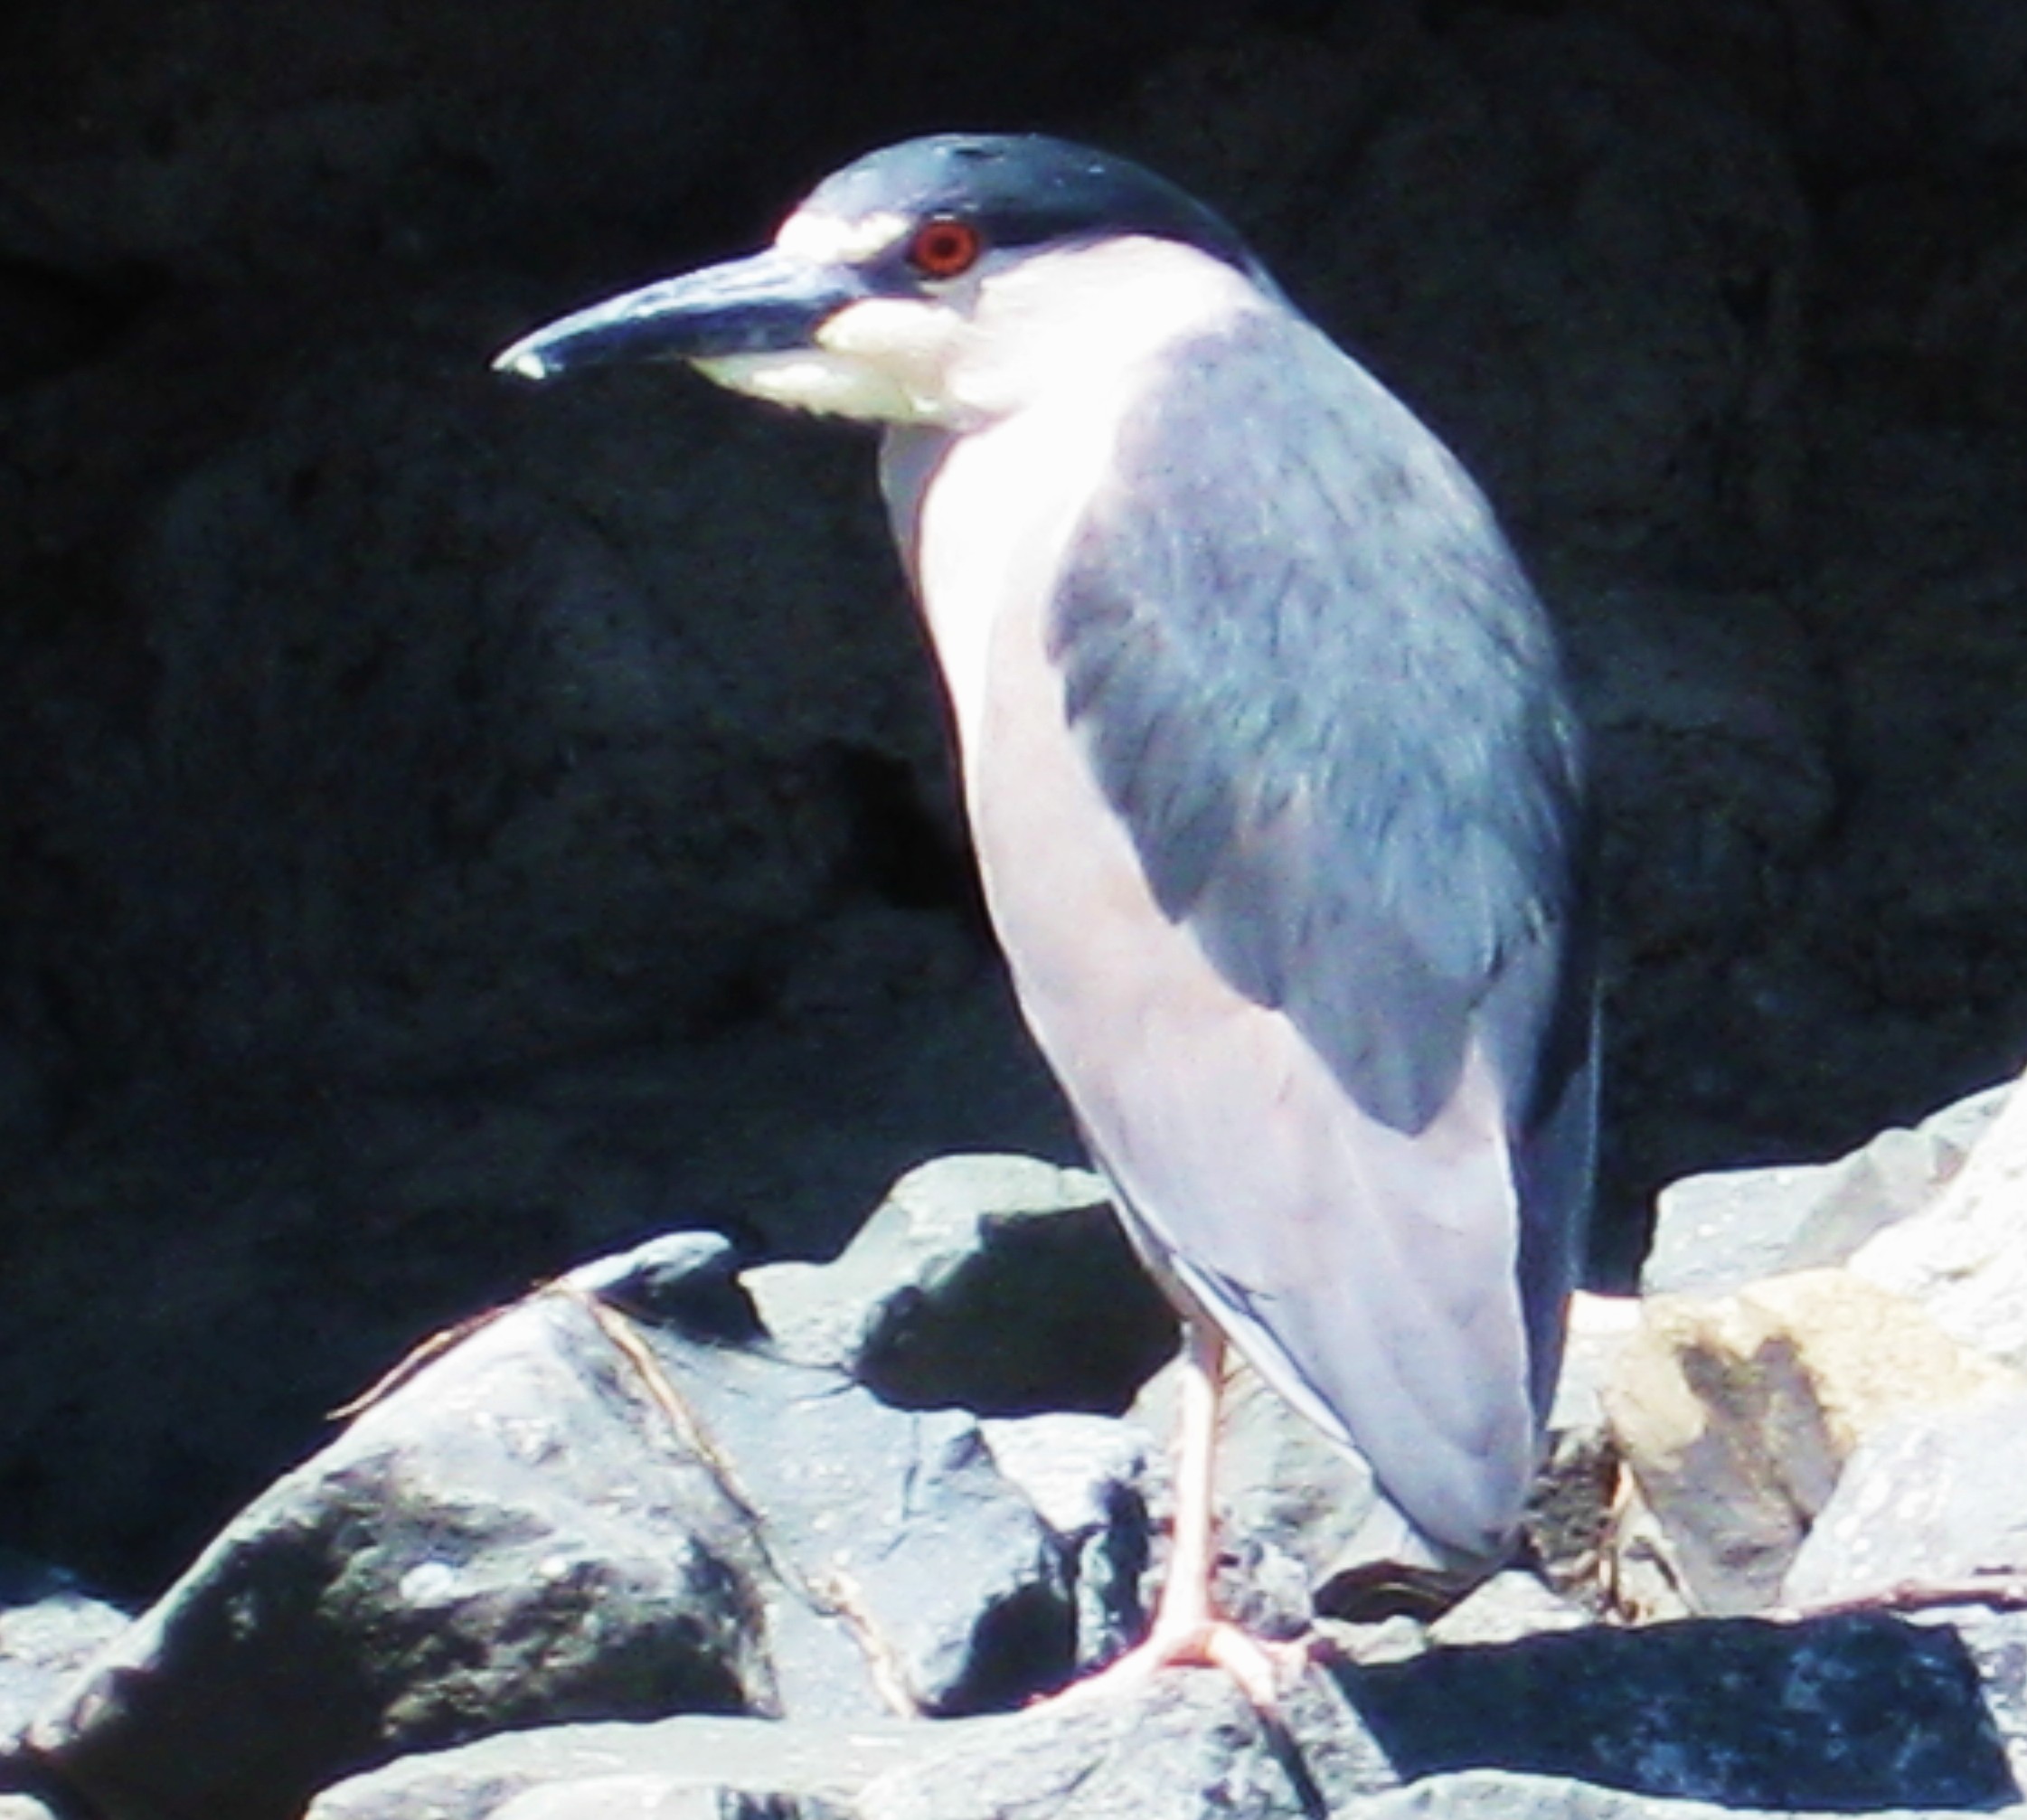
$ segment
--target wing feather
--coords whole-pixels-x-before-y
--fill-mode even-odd
[[[1156,901],[1246,1001],[1280,1014],[1353,1104],[1333,1115],[1312,1082],[1296,1097],[1331,1155],[1264,1213],[1263,1232],[1320,1194],[1361,1202],[1333,1210],[1343,1230],[1245,1257],[1232,1210],[1266,1149],[1302,1147],[1287,1095],[1274,1129],[1227,1130],[1183,1172],[1153,1163],[1141,1119],[1115,1127],[1136,1154],[1108,1160],[1151,1238],[1196,1295],[1257,1332],[1255,1353],[1296,1397],[1362,1416],[1369,1454],[1381,1410],[1418,1410],[1426,1444],[1472,1431],[1451,1374],[1497,1372],[1500,1319],[1444,1306],[1431,1271],[1454,1271],[1464,1297],[1518,1294],[1528,1357],[1522,1368],[1537,1419],[1553,1390],[1566,1298],[1579,1268],[1589,1195],[1595,1090],[1592,967],[1579,737],[1543,613],[1483,497],[1428,430],[1306,324],[1249,316],[1174,360],[1123,429],[1112,484],[1075,534],[1046,636],[1068,710],[1103,796],[1127,829]],[[1485,1128],[1477,1155],[1433,1163],[1426,1138],[1469,1100]],[[1447,1213],[1502,1236],[1501,1260],[1425,1244]],[[1196,1094],[1190,1117],[1277,1117],[1239,1091]],[[1338,1324],[1315,1285],[1288,1281],[1290,1255],[1341,1287]],[[1350,1384],[1420,1372],[1394,1400]],[[1377,1438],[1399,1475],[1403,1438]]]
[[[1481,495],[1428,431],[1356,365],[1299,321],[1255,314],[1174,358],[1125,427],[1110,486],[1076,534],[1050,627],[1051,651],[1105,794],[1127,824],[1163,910],[1188,923],[1231,983],[1259,1003],[1283,1007],[1373,1116],[1407,1131],[1424,1126],[1453,1092],[1470,1033],[1482,1024],[1508,1089],[1524,1098],[1561,980],[1551,967],[1532,991],[1487,1001],[1523,948],[1557,949],[1571,910],[1580,843],[1578,740],[1542,613]]]

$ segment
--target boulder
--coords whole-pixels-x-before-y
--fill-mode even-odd
[[[2013,1091],[2009,1080],[1947,1105],[1913,1127],[1893,1127],[1835,1162],[1714,1172],[1684,1178],[1665,1187],[1659,1195],[1652,1245],[1641,1273],[1642,1288],[1650,1294],[1721,1293],[1760,1278],[1849,1261],[1875,1235],[1919,1212],[1958,1172],[1997,1118]]]
[[[1780,1603],[1797,1608],[1907,1597],[1931,1602],[1949,1600],[1953,1589],[1970,1603],[1982,1585],[2027,1603],[2027,1382],[1989,1389],[1956,1407],[1904,1413],[1870,1432],[1844,1462],[1832,1495],[1817,1513],[1781,1581]]]
[[[1783,1580],[1861,1443],[1902,1418],[1948,1410],[2002,1385],[2027,1391],[2027,1379],[1951,1340],[1915,1305],[1871,1287],[1846,1270],[1827,1269],[1766,1279],[1725,1298],[1653,1297],[1643,1304],[1641,1323],[1603,1390],[1603,1404],[1620,1455],[1664,1533],[1691,1610],[1742,1614],[1778,1603]]]
[[[128,1625],[130,1616],[114,1605],[90,1595],[67,1573],[23,1558],[0,1554],[0,1745],[13,1739],[37,1712],[50,1703],[68,1680]]]
[[[1559,1441],[1532,1533],[1556,1589],[1521,1570],[1495,1575],[1443,1614],[1370,1603],[1372,1533],[1391,1514],[1360,1466],[1312,1435],[1247,1372],[1235,1372],[1221,1476],[1220,1600],[1258,1632],[1285,1640],[1282,1697],[1265,1721],[1222,1674],[1186,1668],[1029,1702],[1103,1664],[1141,1633],[1165,1562],[1167,1372],[1150,1379],[1128,1418],[1076,1410],[978,1416],[962,1402],[1026,1403],[1066,1296],[1121,1266],[1089,1179],[997,1157],[949,1160],[900,1183],[863,1240],[830,1266],[746,1268],[716,1234],[678,1233],[597,1262],[445,1335],[388,1375],[338,1439],[250,1506],[167,1594],[42,1706],[0,1788],[123,1820],[363,1820],[427,1812],[462,1820],[707,1815],[851,1820],[1385,1814],[1408,1784],[1422,1811],[1470,1813],[1494,1796],[1611,1815],[1610,1794],[1788,1811],[1992,1805],[2013,1798],[2027,1743],[2027,1621],[1981,1573],[2018,1544],[2015,1375],[1944,1336],[1909,1305],[1832,1270],[1769,1280],[1721,1303],[1580,1301]],[[1627,1515],[1609,1513],[1598,1411],[1673,1436],[1680,1495],[1645,1505],[1656,1576],[1711,1610],[1782,1596],[1827,1608],[1804,1621],[1713,1618],[1618,1629],[1591,1620],[1627,1583]],[[1851,1608],[1920,1550],[1964,1577],[1932,1622]],[[1759,1500],[1816,1525],[1739,1563],[1707,1512],[1741,1523]],[[1104,1362],[1086,1404],[1118,1400],[1117,1352],[1079,1354]],[[1643,1371],[1666,1387],[1635,1420],[1622,1414]],[[965,1322],[992,1324],[996,1344],[966,1357]],[[1880,1498],[1900,1498],[1905,1523],[1876,1524]]]
[[[1479,1810],[1488,1788],[1513,1786],[1546,1812],[1670,1813],[1664,1797],[1792,1813],[1886,1807],[1945,1809],[1998,1803],[2017,1796],[1965,1648],[1949,1630],[1864,1615],[1797,1626],[1734,1623],[1543,1637],[1496,1647],[1435,1649],[1409,1663],[1368,1668],[1309,1666],[1264,1721],[1221,1673],[1173,1672],[1137,1690],[1068,1695],[1018,1714],[910,1727],[886,1721],[844,1728],[696,1719],[518,1733],[397,1765],[326,1791],[307,1820],[599,1820],[612,1815],[787,1815],[802,1820],[1202,1820]],[[1638,1809],[1611,1805],[1612,1789],[1643,1797]],[[1411,1784],[1411,1809],[1386,1796]]]
[[[257,1500],[31,1730],[36,1761],[115,1817],[198,1811],[222,1820],[280,1820],[340,1773],[408,1751],[571,1714],[618,1720],[688,1712],[854,1718],[892,1710],[955,1712],[1002,1705],[1066,1678],[1076,1658],[1075,1610],[1061,1543],[1003,1476],[969,1414],[894,1410],[835,1373],[773,1359],[721,1239],[678,1234],[475,1323],[366,1408],[339,1438]]]
[[[1021,1415],[1046,1410],[1087,1409],[1118,1414],[1176,1344],[1175,1317],[1133,1254],[1099,1176],[1022,1156],[969,1156],[938,1158],[904,1175],[832,1264],[778,1263],[753,1268],[743,1279],[783,1355],[807,1364],[842,1370],[898,1408],[964,1407],[982,1415]]]
[[[1919,1302],[1943,1329],[1963,1343],[2027,1371],[2027,1227],[2020,1213],[2027,1190],[2027,1092],[2012,1091],[1947,1186],[1912,1216],[1872,1238],[1851,1260],[1855,1275]]]

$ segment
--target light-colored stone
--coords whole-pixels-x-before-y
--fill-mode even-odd
[[[1999,1114],[2013,1089],[2010,1081],[1947,1105],[1913,1128],[1889,1127],[1860,1148],[1833,1162],[1716,1172],[1687,1177],[1661,1190],[1653,1245],[1641,1274],[1647,1293],[1717,1293],[1765,1277],[1845,1262],[1875,1235],[1917,1214],[1954,1178]]]
[[[1923,1212],[1881,1233],[1854,1256],[1851,1269],[1861,1278],[1919,1302],[1940,1327],[1963,1344],[2027,1370],[2027,1092],[2014,1091],[1947,1189]]]
[[[1891,1594],[1900,1588],[1919,1588],[1926,1598],[1954,1587],[1968,1589],[1982,1582],[2027,1581],[2027,1382],[1995,1388],[1956,1408],[1920,1410],[1882,1426],[1853,1452],[1834,1494],[1812,1527],[1783,1584],[1782,1603],[1802,1609]]]
[[[1889,1421],[1916,1410],[1951,1407],[2016,1379],[2006,1368],[1956,1344],[1914,1306],[1838,1269],[1775,1278],[1725,1298],[1653,1297],[1600,1394],[1617,1444],[1666,1540],[1685,1597],[1694,1609],[1723,1615],[1770,1605],[1810,1525],[1829,1501],[1846,1460],[1863,1439]]]

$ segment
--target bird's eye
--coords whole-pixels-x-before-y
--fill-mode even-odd
[[[910,264],[923,276],[933,279],[948,279],[961,275],[974,265],[983,248],[978,230],[963,220],[945,217],[929,220],[917,229],[908,246],[907,257]]]

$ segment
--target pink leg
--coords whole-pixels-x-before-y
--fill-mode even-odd
[[[1214,1464],[1226,1346],[1221,1334],[1210,1323],[1190,1318],[1184,1325],[1185,1344],[1175,1473],[1175,1504],[1169,1570],[1149,1633],[1142,1642],[1073,1692],[1112,1691],[1136,1686],[1164,1667],[1177,1664],[1217,1665],[1231,1675],[1257,1709],[1268,1712],[1275,1705],[1277,1652],[1212,1612]]]

